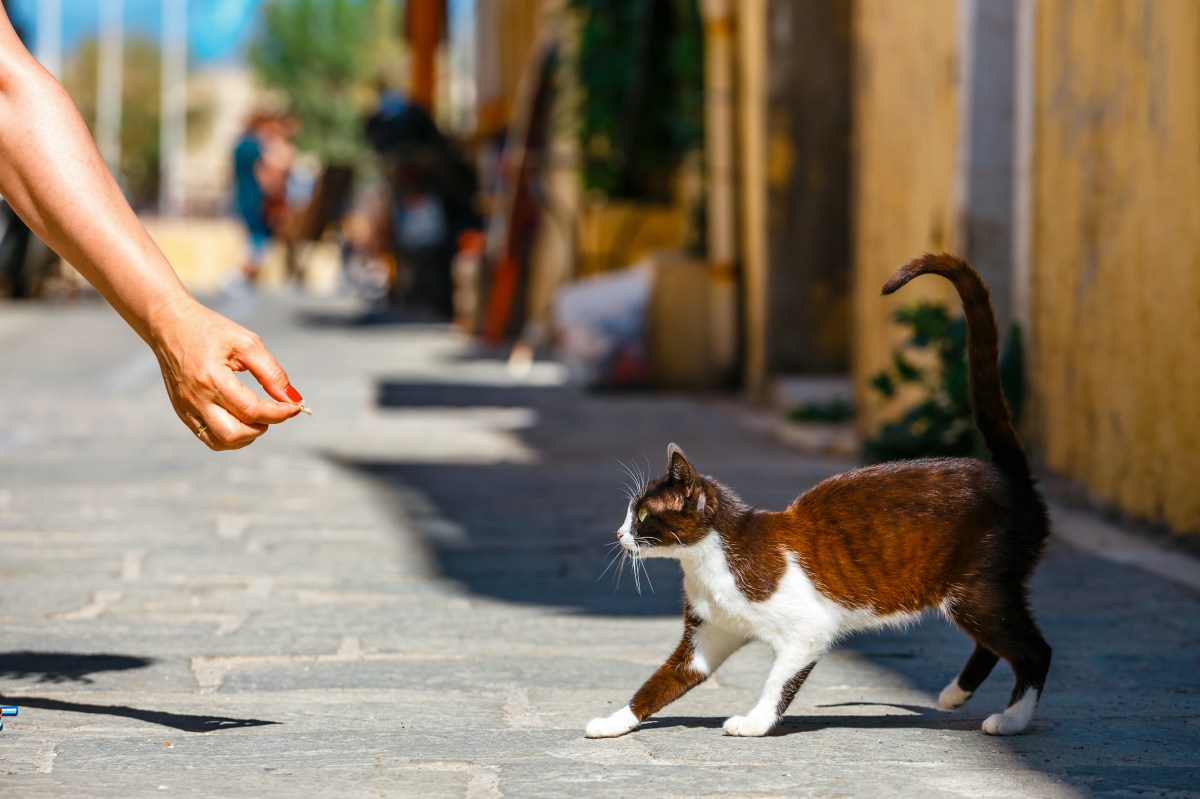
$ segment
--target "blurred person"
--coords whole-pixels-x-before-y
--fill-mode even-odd
[[[171,404],[180,418],[211,450],[229,450],[247,446],[274,424],[299,414],[302,397],[257,335],[202,305],[188,292],[135,215],[108,170],[74,104],[60,84],[27,52],[0,4],[0,193],[34,232],[80,272],[116,310],[157,356]],[[249,371],[275,401],[261,399],[240,382],[234,371]]]
[[[251,285],[258,277],[266,252],[272,241],[286,238],[286,231],[293,214],[294,206],[290,183],[298,152],[292,141],[297,126],[293,118],[283,114],[254,114],[235,145],[233,154],[235,203],[238,214],[246,228],[249,239],[247,258],[242,270],[242,277]]]
[[[266,249],[270,242],[272,233],[267,211],[266,172],[263,155],[268,117],[256,113],[248,121],[233,150],[234,199],[237,212],[247,231],[249,241],[246,259],[242,267],[243,278],[252,283],[257,277]]]
[[[409,282],[398,277],[393,291],[403,294],[416,305],[443,318],[450,318],[453,312],[451,263],[456,252],[458,236],[466,229],[482,229],[482,220],[475,205],[477,186],[475,171],[452,140],[441,131],[427,111],[418,104],[407,102],[397,91],[381,88],[377,110],[366,122],[367,141],[383,160],[392,203],[390,224],[394,253],[408,275]]]
[[[283,114],[278,114],[268,118],[261,131],[262,152],[257,171],[258,178],[264,193],[264,210],[268,226],[274,236],[279,237],[288,223],[291,211],[288,193],[289,180],[297,157],[297,150],[292,141],[297,125],[293,118]]]

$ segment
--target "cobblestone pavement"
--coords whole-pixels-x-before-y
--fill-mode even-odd
[[[914,630],[857,636],[817,666],[778,734],[764,739],[727,739],[720,722],[753,704],[768,661],[762,649],[739,652],[716,677],[629,737],[586,741],[584,723],[619,706],[673,647],[680,629],[678,567],[655,561],[641,597],[626,573],[618,589],[604,570],[607,546],[624,513],[621,460],[657,471],[672,439],[701,467],[761,505],[777,507],[844,464],[806,458],[744,431],[733,403],[678,396],[585,394],[563,387],[559,368],[541,363],[520,383],[453,333],[437,326],[360,324],[348,303],[271,297],[225,309],[260,330],[316,413],[287,423],[247,450],[214,455],[196,444],[169,411],[153,359],[110,310],[99,306],[0,308],[0,692],[22,711],[0,732],[0,795],[119,797],[139,795],[436,797],[951,796],[1200,796],[1200,595],[1171,581],[1054,543],[1034,585],[1035,602],[1056,659],[1032,733],[1011,739],[985,737],[979,722],[1007,700],[1011,676],[1003,665],[966,709],[945,714],[933,699],[969,653],[966,637],[933,617]]]

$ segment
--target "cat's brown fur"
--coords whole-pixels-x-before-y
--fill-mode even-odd
[[[957,287],[967,317],[971,391],[976,420],[993,458],[988,462],[961,457],[897,462],[855,470],[823,481],[779,513],[751,509],[717,481],[699,474],[677,446],[668,447],[668,473],[647,486],[632,504],[618,538],[633,557],[677,557],[684,566],[686,604],[684,637],[673,654],[621,711],[587,725],[593,738],[624,733],[710,675],[726,657],[749,640],[763,640],[776,651],[776,660],[759,703],[749,714],[729,719],[724,729],[734,735],[763,735],[772,728],[821,655],[847,632],[909,619],[923,608],[939,607],[974,639],[977,647],[960,675],[939,697],[944,707],[957,707],[976,690],[1000,657],[1012,664],[1017,679],[1009,709],[984,721],[985,732],[1010,735],[1027,727],[1048,670],[1051,654],[1028,609],[1026,582],[1036,564],[1049,531],[1049,521],[1001,391],[997,362],[997,330],[985,284],[965,262],[952,256],[927,254],[903,266],[883,287],[886,295],[925,272],[943,275]]]

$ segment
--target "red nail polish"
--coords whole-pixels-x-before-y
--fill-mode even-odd
[[[299,392],[293,387],[289,385],[286,390],[286,394],[292,401],[296,402],[300,402],[304,399]]]

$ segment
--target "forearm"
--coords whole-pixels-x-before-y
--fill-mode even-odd
[[[38,236],[82,273],[145,341],[154,346],[160,321],[174,306],[192,299],[121,194],[95,146],[86,127],[63,88],[15,42],[10,29],[0,31],[0,107],[0,192]]]

